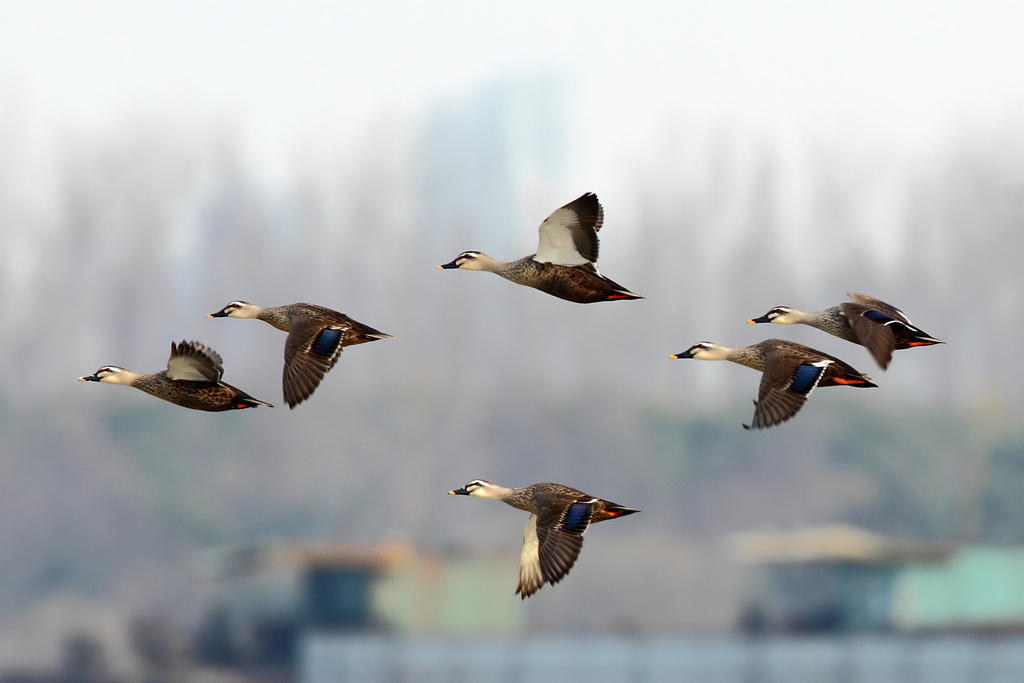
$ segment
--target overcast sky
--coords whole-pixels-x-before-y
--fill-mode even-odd
[[[516,3],[181,0],[169,4],[126,1],[43,2],[10,0],[0,3],[0,97],[24,112],[41,150],[57,131],[76,133],[113,125],[139,115],[197,121],[215,120],[237,126],[254,161],[266,171],[288,156],[296,141],[311,134],[330,140],[361,135],[368,121],[383,115],[410,122],[441,103],[460,100],[492,82],[539,73],[564,79],[573,89],[571,122],[586,143],[617,150],[648,146],[668,120],[683,117],[697,125],[718,121],[786,137],[815,134],[853,144],[872,140],[919,149],[964,122],[1006,122],[1024,112],[1024,3],[970,1],[860,3],[807,1],[634,2],[528,0]]]

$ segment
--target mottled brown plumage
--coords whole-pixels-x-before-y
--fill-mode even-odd
[[[216,412],[249,408],[261,405],[271,407],[271,404],[256,399],[233,386],[221,381],[223,373],[222,359],[214,350],[198,342],[183,341],[179,344],[171,343],[171,351],[166,370],[149,374],[134,373],[118,366],[103,366],[91,376],[79,377],[80,381],[91,381],[132,386],[156,397],[183,407],[198,410]]]
[[[526,528],[516,592],[524,599],[538,591],[545,583],[556,584],[568,574],[578,558],[583,542],[583,534],[591,524],[635,513],[636,509],[628,508],[589,495],[575,488],[548,482],[535,483],[525,487],[510,489],[480,479],[472,481],[462,488],[450,491],[454,495],[463,495],[500,500],[511,506],[531,513]]]
[[[762,372],[758,398],[755,402],[754,419],[750,425],[743,425],[748,429],[767,428],[790,419],[800,410],[815,387],[843,385],[862,387],[877,387],[872,379],[836,357],[797,343],[778,339],[769,339],[750,346],[729,348],[708,342],[698,342],[685,351],[669,357],[682,359],[691,358],[703,360],[728,360]]]
[[[814,327],[845,340],[864,346],[883,369],[887,369],[892,359],[893,351],[910,348],[945,343],[914,326],[902,311],[880,300],[851,291],[851,300],[821,311],[805,312],[786,306],[776,306],[760,317],[749,320],[750,323],[803,324]]]
[[[282,382],[285,401],[291,409],[311,396],[328,371],[334,367],[344,347],[389,338],[393,336],[378,331],[337,311],[318,305],[299,303],[276,307],[261,307],[242,301],[235,301],[207,317],[253,318],[263,320],[280,330],[288,332],[284,352],[285,361]]]
[[[589,303],[643,298],[599,273],[596,265],[599,249],[598,233],[603,223],[603,209],[594,193],[587,193],[555,211],[541,224],[537,253],[511,262],[501,262],[477,251],[465,251],[449,263],[437,267],[443,269],[463,269],[493,272],[508,280],[575,303]]]

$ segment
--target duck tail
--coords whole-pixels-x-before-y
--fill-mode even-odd
[[[626,507],[615,504],[614,503],[606,502],[603,508],[604,515],[608,518],[614,518],[628,515],[639,512],[641,510]]]
[[[259,406],[272,407],[274,406],[272,404],[254,398],[250,396],[240,396],[235,398],[235,409],[255,408]]]
[[[386,339],[393,338],[393,335],[381,332],[371,327],[359,324],[353,326],[352,331],[353,334],[347,339],[345,345],[361,344]]]
[[[929,345],[944,344],[945,342],[936,338],[925,335],[923,333],[906,342],[908,347],[927,346]]]
[[[846,375],[833,378],[833,382],[837,384],[865,388],[877,388],[878,386],[871,378],[866,375]]]

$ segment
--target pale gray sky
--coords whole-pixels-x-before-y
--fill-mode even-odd
[[[613,152],[580,158],[580,164],[612,166],[623,150],[648,147],[666,121],[683,116],[695,126],[717,121],[789,139],[818,134],[839,144],[903,145],[918,150],[963,122],[1003,121],[1020,115],[1024,97],[1024,3],[961,1],[850,2],[726,0],[718,2],[666,2],[659,0],[565,2],[538,0],[511,3],[382,1],[378,2],[183,0],[168,4],[121,1],[44,2],[9,0],[0,4],[0,96],[25,108],[42,150],[58,130],[76,132],[115,125],[138,114],[198,121],[211,119],[237,125],[252,157],[270,176],[304,135],[339,141],[362,135],[368,121],[383,114],[409,121],[442,102],[460,98],[493,81],[537,72],[553,74],[574,85],[572,120],[582,142]]]

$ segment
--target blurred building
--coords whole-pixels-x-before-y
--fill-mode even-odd
[[[510,599],[512,580],[507,557],[431,553],[400,545],[361,547],[325,544],[282,544],[205,555],[204,565],[222,580],[218,598],[197,631],[196,652],[199,662],[226,666],[287,667],[294,663],[301,638],[310,634],[382,634],[408,636],[425,635],[509,634],[518,631],[522,619],[515,600]]]
[[[749,633],[768,632],[800,633],[886,631],[909,633],[936,632],[1024,632],[1024,547],[973,547],[941,542],[893,539],[850,526],[839,525],[785,530],[763,530],[733,535],[727,542],[734,560],[757,568],[756,579],[751,583],[740,627]]]

